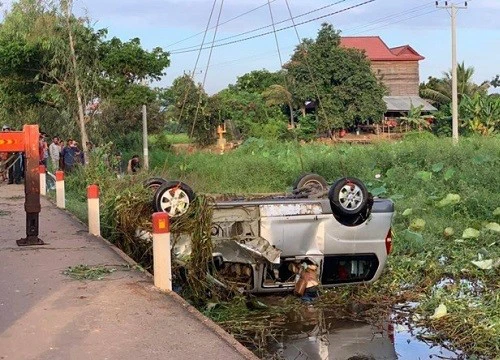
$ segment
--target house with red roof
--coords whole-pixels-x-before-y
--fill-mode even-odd
[[[398,113],[407,112],[412,106],[417,107],[423,104],[423,111],[429,112],[438,110],[419,97],[419,61],[426,59],[409,45],[406,45],[390,48],[385,43],[379,36],[362,36],[360,37],[342,37],[340,45],[344,47],[357,49],[362,51],[370,61],[372,70],[376,77],[386,86],[388,93],[384,98],[389,113]]]

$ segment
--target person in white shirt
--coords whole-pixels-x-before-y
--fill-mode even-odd
[[[56,135],[56,137],[54,137],[52,142],[49,147],[49,155],[52,163],[53,169],[54,172],[58,170],[59,170],[59,163],[60,159],[61,147],[59,144],[59,139]]]

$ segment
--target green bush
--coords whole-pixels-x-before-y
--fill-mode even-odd
[[[143,145],[143,140],[141,132],[132,132],[124,136],[116,138],[113,142],[116,149],[117,150],[124,153],[137,153],[141,152]]]
[[[316,116],[311,114],[306,114],[308,115],[299,117],[296,131],[297,135],[300,140],[306,140],[306,141],[314,139],[317,132],[317,121]]]

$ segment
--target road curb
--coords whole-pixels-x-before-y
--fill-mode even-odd
[[[151,283],[150,291],[154,291],[168,296],[185,309],[197,320],[204,324],[208,329],[214,333],[221,339],[234,349],[247,360],[258,360],[259,358],[253,354],[250,350],[237,341],[234,337],[213,321],[204,315],[197,309],[176,293],[174,292],[161,291],[153,286],[153,275],[145,270],[139,270]],[[142,269],[142,267],[124,252],[108,240],[101,236],[97,236],[88,234],[88,236],[104,243],[111,249],[123,260],[129,265],[138,269]],[[57,208],[56,204],[50,197],[47,196],[42,198],[44,198],[53,205],[56,206],[57,210],[64,212],[74,220],[79,223],[84,227],[88,229],[88,226],[67,209]]]

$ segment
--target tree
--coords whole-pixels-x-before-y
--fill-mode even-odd
[[[168,117],[171,121],[176,122],[187,131],[189,136],[193,138],[198,143],[204,145],[210,144],[215,138],[215,129],[216,125],[212,124],[216,112],[212,103],[209,104],[209,98],[201,84],[195,84],[191,77],[186,74],[177,78],[173,81],[172,85],[165,93],[164,100],[167,106]]]
[[[143,84],[144,81],[158,81],[165,74],[164,70],[170,63],[168,53],[159,48],[155,48],[150,52],[143,49],[140,40],[136,38],[126,42],[116,38],[101,42],[98,49],[99,64],[101,71],[98,81],[100,90],[99,96],[102,113],[92,114],[91,116],[95,121],[96,125],[103,122],[118,129],[123,134],[139,130],[142,122],[141,105],[148,104],[148,126],[150,130],[162,128],[165,123],[165,114],[161,107],[162,97],[162,89],[153,89]]]
[[[292,93],[283,86],[278,84],[273,84],[266,89],[262,94],[267,106],[283,105],[283,104],[287,105],[289,109],[290,121],[290,125],[294,128],[294,121],[293,104],[292,106],[293,98]]]
[[[443,77],[439,79],[434,77],[429,77],[428,82],[420,84],[420,96],[425,99],[431,100],[436,106],[451,104],[452,92],[452,78],[451,71],[443,73]],[[459,104],[463,96],[472,96],[477,93],[486,94],[490,84],[487,80],[478,85],[473,82],[473,76],[475,71],[473,67],[466,67],[463,61],[457,68],[457,87]]]
[[[340,34],[329,24],[322,24],[317,36],[316,40],[307,39],[298,45],[289,62],[284,66],[292,80],[292,86],[295,95],[303,105],[307,101],[313,101],[318,104],[317,113],[319,118],[318,125],[318,130],[323,131],[348,127],[358,122],[369,120],[376,122],[381,120],[386,108],[382,98],[385,91],[383,86],[372,73],[369,62],[361,51],[354,49],[347,49],[340,46]]]
[[[401,124],[411,128],[418,129],[420,132],[424,128],[429,129],[431,124],[427,121],[428,115],[427,117],[422,115],[422,110],[424,106],[422,105],[415,107],[412,104],[407,116],[405,116],[400,118]]]
[[[116,39],[105,40],[107,33],[106,29],[94,30],[87,18],[76,19],[70,12],[71,1],[62,0],[59,8],[56,3],[33,0],[21,0],[14,3],[11,10],[5,14],[4,21],[0,27],[0,113],[4,119],[11,119],[11,124],[19,126],[23,122],[39,123],[42,129],[63,136],[75,137],[75,132],[80,132],[83,137],[85,128],[89,128],[93,131],[90,135],[94,138],[105,138],[120,131],[128,131],[141,122],[140,114],[129,119],[130,127],[121,122],[122,118],[113,111],[106,113],[103,109],[121,109],[124,113],[137,114],[136,108],[142,104],[157,101],[157,94],[147,87],[139,84],[142,79],[158,80],[163,74],[163,69],[169,65],[168,54],[157,48],[150,52],[143,50],[138,39],[122,42]],[[158,115],[150,113],[153,118]],[[157,112],[162,110],[156,106]]]
[[[275,84],[284,85],[284,78],[285,74],[281,71],[275,72],[271,72],[265,69],[260,70],[255,70],[238,77],[235,85],[230,85],[230,88],[235,89],[238,91],[245,91],[251,93],[261,93],[265,90],[270,86]]]
[[[494,88],[500,87],[500,75],[496,75],[490,82],[491,86],[496,87]]]
[[[262,94],[244,91],[239,91],[233,88],[223,90],[217,94],[220,110],[221,118],[225,120],[232,120],[243,137],[249,137],[253,136],[258,137],[276,138],[276,134],[282,130],[286,131],[287,120],[280,107],[268,104],[267,106]],[[273,136],[269,135],[273,132]]]
[[[490,135],[500,130],[500,98],[477,93],[474,96],[470,97],[466,95],[463,97],[459,107],[460,115],[463,124],[462,126],[475,133],[483,135]]]

